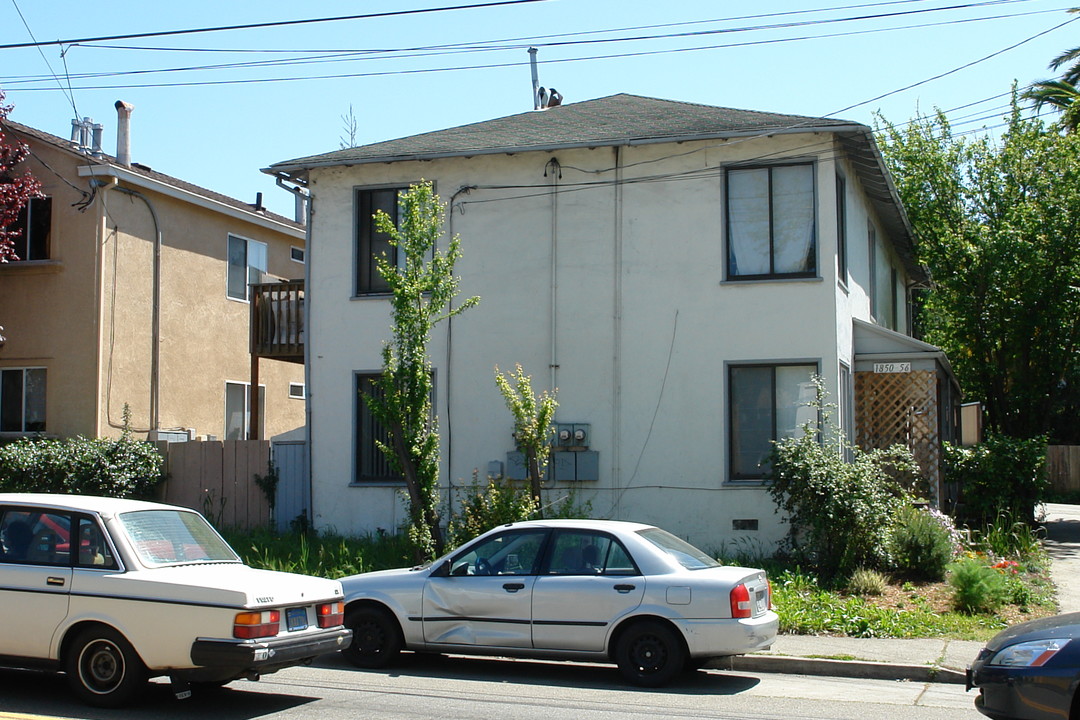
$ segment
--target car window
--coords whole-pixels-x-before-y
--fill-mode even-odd
[[[239,558],[231,548],[201,516],[195,513],[176,510],[145,510],[120,514],[119,519],[136,552],[146,565],[162,565],[198,562],[240,562]]]
[[[686,569],[693,570],[721,566],[719,562],[691,544],[664,530],[657,528],[651,528],[638,531],[639,535],[670,556]]]
[[[77,536],[79,540],[76,566],[100,569],[117,569],[118,566],[111,548],[97,522],[91,518],[81,516],[77,521]]]
[[[547,574],[564,575],[636,575],[637,570],[628,554],[618,541],[610,536],[592,532],[564,530],[556,532],[553,538]]]
[[[4,511],[0,521],[0,548],[4,562],[11,562],[41,565],[68,565],[70,561],[70,553],[69,532],[71,521],[67,514],[55,511],[18,510],[13,509]]]
[[[450,574],[456,576],[489,575],[529,575],[536,574],[536,568],[547,532],[542,530],[532,532],[510,532],[497,535],[469,548],[465,552],[451,559]]]

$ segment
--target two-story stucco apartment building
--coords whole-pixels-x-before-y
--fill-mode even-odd
[[[707,548],[745,536],[769,546],[786,532],[764,487],[765,460],[774,439],[794,433],[808,415],[814,373],[823,376],[845,432],[865,446],[909,443],[931,479],[937,481],[940,441],[953,433],[956,389],[947,361],[938,350],[909,336],[909,291],[928,278],[915,260],[911,231],[868,126],[841,120],[745,111],[622,94],[274,164],[265,171],[307,189],[314,203],[308,250],[308,350],[313,503],[316,525],[351,533],[394,528],[405,519],[400,480],[391,476],[372,443],[379,433],[358,393],[381,368],[381,343],[390,337],[389,301],[371,260],[374,253],[393,251],[372,225],[374,208],[396,214],[398,192],[424,178],[446,202],[445,229],[461,237],[464,256],[457,266],[462,296],[480,295],[480,305],[438,328],[430,343],[440,426],[444,491],[469,483],[474,470],[521,476],[511,435],[513,423],[492,376],[520,362],[538,390],[558,388],[559,446],[547,486],[553,498],[572,488],[597,516],[657,523]]]
[[[252,365],[249,349],[249,280],[303,277],[304,230],[299,223],[131,162],[127,105],[119,102],[120,124],[117,158],[104,155],[90,125],[75,123],[72,141],[8,120],[0,128],[8,140],[27,143],[31,154],[17,171],[28,170],[42,182],[44,197],[32,200],[18,221],[23,233],[16,246],[20,260],[0,265],[0,319],[7,340],[0,352],[0,440],[29,435],[100,437],[120,435],[126,405],[136,437],[242,439],[247,437]],[[258,377],[263,406],[262,438],[304,429],[303,366],[267,360]]]

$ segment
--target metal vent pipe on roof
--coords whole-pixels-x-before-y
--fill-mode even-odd
[[[131,167],[130,118],[134,107],[132,104],[119,100],[114,104],[118,114],[117,141],[117,149],[116,154],[117,162],[126,167]]]

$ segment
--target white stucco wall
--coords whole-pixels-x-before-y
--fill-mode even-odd
[[[641,145],[619,149],[603,148],[369,165],[312,171],[310,186],[316,200],[309,251],[310,387],[313,501],[316,527],[352,533],[395,528],[405,517],[399,487],[349,486],[353,475],[354,373],[378,371],[382,341],[389,336],[388,302],[383,298],[353,298],[353,188],[428,179],[445,201],[467,185],[476,188],[456,196],[450,225],[461,236],[464,256],[457,266],[462,296],[479,295],[482,303],[437,331],[431,345],[442,434],[444,483],[459,486],[513,449],[512,420],[492,379],[495,365],[508,371],[521,362],[537,391],[558,387],[557,421],[591,423],[592,449],[599,452],[600,480],[577,485],[578,498],[591,501],[594,516],[656,523],[710,550],[735,542],[769,552],[786,531],[762,486],[728,481],[726,363],[795,361],[816,363],[835,394],[839,359],[851,364],[851,317],[869,317],[864,282],[866,209],[853,173],[847,173],[850,283],[838,290],[835,260],[835,147],[828,135],[806,134],[743,141]],[[767,282],[724,282],[723,167],[727,163],[784,156],[817,162],[818,278]],[[735,519],[757,519],[758,531],[733,531]]]

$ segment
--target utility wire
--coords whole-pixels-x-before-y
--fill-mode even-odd
[[[336,79],[394,76],[470,70],[499,69],[528,65],[529,61],[506,62],[430,68],[424,68],[284,77],[123,84],[101,85],[81,85],[77,88],[87,90],[207,86]],[[693,47],[596,55],[572,58],[561,58],[541,61],[545,64],[551,64],[650,56],[683,52],[692,52],[851,36],[1011,18],[1057,11],[1056,10],[962,19],[906,26],[879,28],[825,34],[719,44]],[[110,74],[92,74],[87,77],[104,77],[177,71],[181,69],[144,70]],[[1015,47],[1061,27],[1080,18],[1074,18],[1013,46]],[[7,86],[40,81],[39,77],[33,80],[4,80]],[[49,89],[42,87],[21,87],[21,91],[38,91]],[[884,95],[849,107],[857,107],[889,95]],[[964,68],[958,68],[937,77],[941,77]],[[970,63],[975,64],[994,55]],[[895,91],[900,92],[918,84]],[[994,54],[1007,51],[1011,47]]]
[[[502,6],[546,2],[550,0],[499,0],[494,2],[397,11],[391,11],[356,15],[244,24],[127,34],[72,39],[25,43],[0,44],[0,50],[7,49],[88,43],[102,41],[195,34],[213,32],[270,28],[320,23],[424,14],[471,9],[480,9]]]

